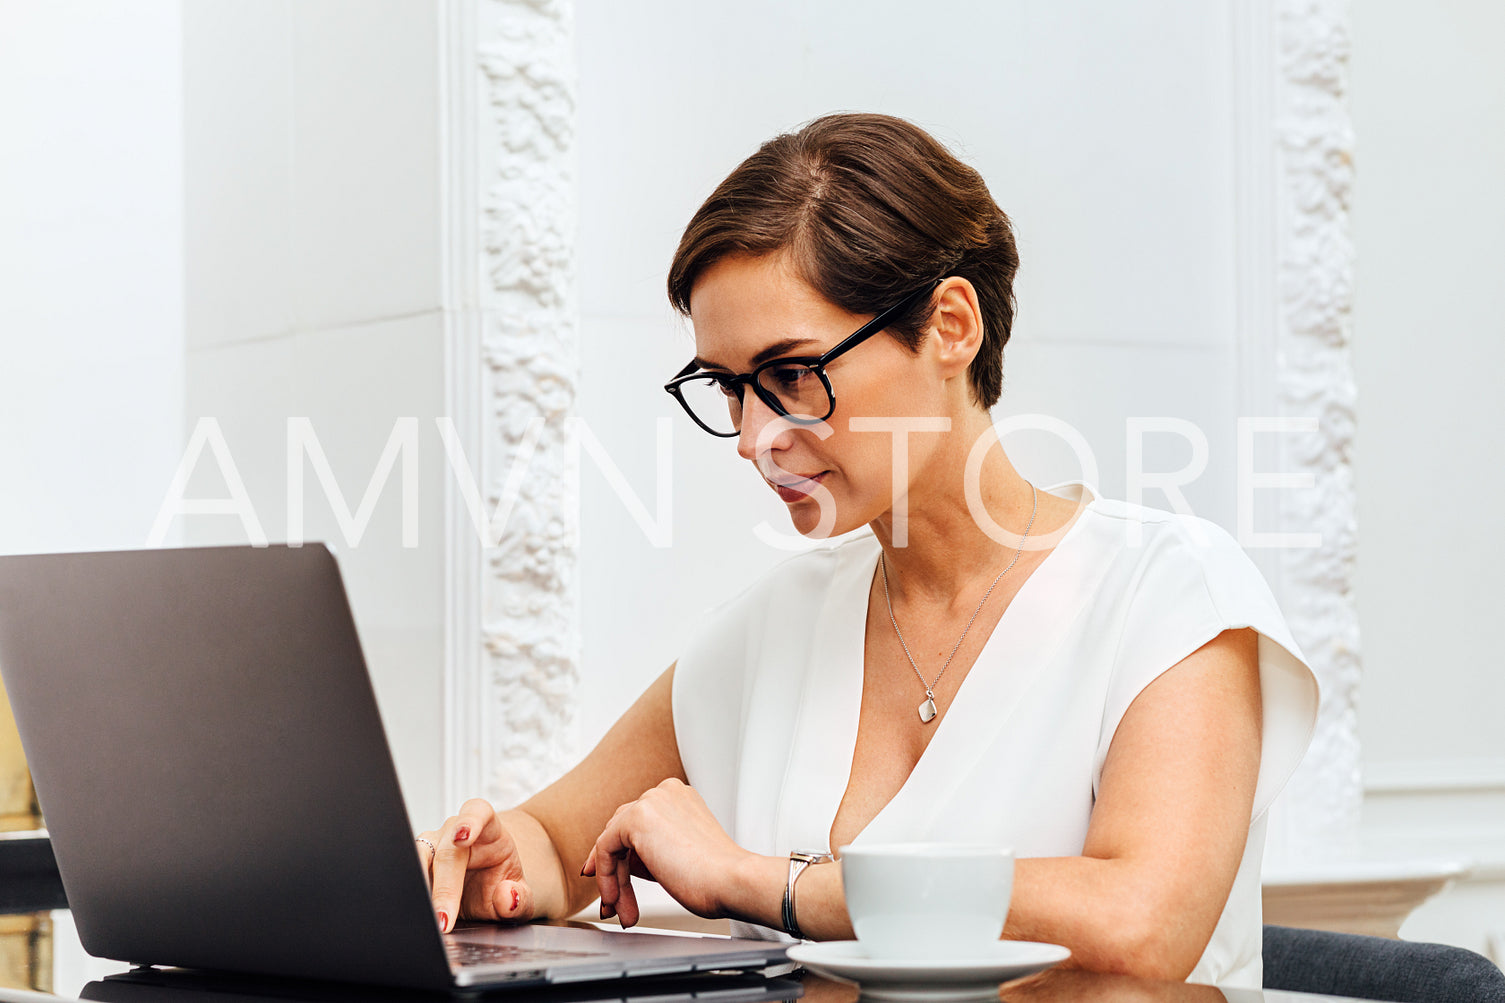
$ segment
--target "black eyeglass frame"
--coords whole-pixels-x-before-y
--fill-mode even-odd
[[[664,386],[698,426],[713,436],[731,438],[740,436],[740,429],[729,432],[717,431],[703,422],[682,394],[681,386],[693,379],[715,376],[724,387],[737,388],[744,384],[750,386],[760,399],[776,414],[802,425],[813,425],[826,420],[834,413],[836,402],[834,390],[825,371],[826,366],[884,329],[922,298],[933,292],[944,279],[940,279],[917,290],[893,306],[886,309],[826,352],[818,356],[786,356],[763,362],[750,373],[723,376],[715,371],[701,369],[694,359]],[[820,417],[791,415],[783,406],[775,394],[762,386],[758,380],[761,373],[774,367],[792,364],[804,365],[818,376],[827,394],[829,405],[825,414]],[[743,391],[738,390],[738,401],[743,400]]]

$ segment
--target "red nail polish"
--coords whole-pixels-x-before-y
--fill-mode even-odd
[[[436,915],[438,920],[441,932],[447,932],[448,922],[447,914],[443,911],[438,911]]]
[[[519,908],[520,897],[516,887],[512,891],[512,896],[511,911],[516,912]]]
[[[455,837],[454,836],[456,842],[461,842],[469,838],[470,832],[468,826],[463,826],[456,830]]]

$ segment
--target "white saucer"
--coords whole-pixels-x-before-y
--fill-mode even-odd
[[[817,974],[859,984],[863,995],[870,998],[932,1001],[997,998],[1000,983],[1042,971],[1070,957],[1070,951],[1062,946],[1032,942],[999,940],[976,956],[953,960],[904,960],[870,957],[858,941],[803,943],[788,947],[788,959],[799,963]]]

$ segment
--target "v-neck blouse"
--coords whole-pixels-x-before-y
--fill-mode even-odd
[[[1081,855],[1106,756],[1120,720],[1136,696],[1154,679],[1228,628],[1256,629],[1263,709],[1261,760],[1246,850],[1223,914],[1190,980],[1260,988],[1260,870],[1267,809],[1305,753],[1316,723],[1318,688],[1261,574],[1229,533],[1207,521],[1102,499],[1081,488],[1087,502],[1076,521],[1020,588],[982,649],[908,779],[852,842],[963,841],[1012,846],[1018,858]],[[823,849],[850,777],[861,702],[868,600],[881,545],[863,530],[843,541],[784,561],[735,598],[710,611],[676,664],[672,702],[678,746],[688,779],[736,843],[759,854],[784,855],[795,849]],[[741,935],[783,939],[782,932],[736,922]]]

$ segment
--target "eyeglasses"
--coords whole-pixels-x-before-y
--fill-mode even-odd
[[[750,373],[736,375],[699,370],[694,360],[665,385],[665,390],[677,399],[692,419],[704,430],[720,438],[740,435],[745,387],[750,385],[759,398],[776,414],[802,425],[812,425],[828,419],[835,409],[835,395],[824,367],[881,331],[939,285],[938,279],[882,312],[824,354],[813,357],[787,357],[766,361]]]

